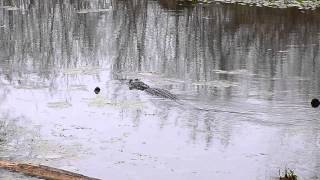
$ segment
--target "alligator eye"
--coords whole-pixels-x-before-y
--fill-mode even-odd
[[[135,81],[139,81],[139,79],[135,79]]]
[[[99,86],[98,88],[97,86],[94,90],[95,94],[99,94],[100,90]]]

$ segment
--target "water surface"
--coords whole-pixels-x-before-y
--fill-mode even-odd
[[[0,0],[0,159],[22,162],[30,162],[53,166],[103,179],[268,179],[276,179],[279,169],[292,168],[301,179],[320,179],[320,136],[319,109],[310,108],[310,100],[320,95],[320,59],[319,55],[320,33],[319,11],[301,11],[297,9],[282,9],[260,8],[218,3],[179,8],[169,5],[164,1],[81,1],[26,1],[22,4],[14,4]],[[129,90],[127,82],[131,78],[139,78],[152,87],[166,89],[177,95],[183,104],[151,96],[141,91]],[[0,178],[25,178],[1,170]],[[102,89],[98,96],[93,91],[97,85]],[[196,106],[210,111],[198,110]]]

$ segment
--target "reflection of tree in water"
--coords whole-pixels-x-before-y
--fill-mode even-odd
[[[129,73],[136,72],[156,72],[167,78],[179,79],[185,81],[190,79],[194,82],[205,82],[225,80],[239,84],[239,86],[232,86],[218,89],[227,98],[234,97],[247,97],[252,93],[271,100],[276,95],[268,95],[268,93],[293,91],[308,96],[305,92],[316,94],[320,93],[320,86],[319,81],[320,73],[315,70],[319,68],[319,39],[318,35],[320,23],[317,21],[318,11],[313,11],[302,13],[296,9],[281,10],[277,9],[249,7],[229,4],[215,4],[207,6],[201,5],[191,8],[187,8],[174,12],[161,9],[156,2],[136,1],[118,1],[113,4],[115,8],[113,19],[117,42],[116,46],[117,50],[114,65],[114,73],[125,72]],[[196,87],[199,93],[204,93],[207,97],[217,93],[217,89],[201,85]],[[161,7],[175,8],[164,1],[160,1]],[[192,127],[197,127],[197,119],[202,119],[197,114],[194,118]],[[275,98],[290,98],[290,94],[282,94]],[[213,129],[210,123],[206,123],[206,129]],[[305,78],[309,81],[300,81]],[[168,114],[168,111],[161,114]]]
[[[134,117],[132,120],[135,126],[146,123],[140,119],[143,119],[150,122],[149,117],[153,118],[158,119],[157,123],[160,129],[164,129],[168,128],[177,127],[177,131],[180,131],[180,128],[185,130],[188,135],[188,141],[192,143],[204,143],[208,147],[212,145],[214,140],[225,146],[228,146],[232,135],[232,130],[233,126],[229,118],[235,117],[231,115],[221,114],[216,114],[216,112],[210,112],[194,110],[184,106],[178,106],[171,101],[166,101],[156,100],[151,103],[154,104],[155,110],[150,110],[144,111],[144,109],[131,112],[134,115],[126,115],[129,117]]]
[[[11,111],[7,110],[1,109],[0,118],[0,159],[13,161],[20,162],[27,162],[39,164],[43,164],[57,166],[64,166],[69,163],[66,159],[74,158],[81,156],[80,154],[86,150],[80,146],[76,143],[72,142],[65,142],[66,140],[63,142],[56,139],[47,139],[43,138],[43,132],[39,132],[41,127],[33,124],[26,117],[22,116],[15,117]]]
[[[320,88],[319,79],[319,49],[318,34],[319,24],[317,20],[318,10],[304,14],[292,9],[286,10],[279,10],[230,5],[223,5],[215,4],[208,6],[199,5],[192,8],[186,8],[177,12],[167,11],[161,8],[157,2],[144,0],[116,1],[111,2],[114,9],[109,17],[103,13],[75,13],[84,9],[105,8],[109,6],[109,2],[105,0],[87,1],[83,0],[79,1],[72,0],[67,2],[61,0],[45,1],[18,1],[0,0],[0,5],[16,6],[24,10],[15,11],[0,9],[0,70],[3,77],[9,81],[14,81],[23,77],[28,82],[30,74],[37,76],[37,81],[54,81],[57,71],[64,68],[72,68],[82,66],[99,66],[102,60],[115,56],[114,73],[123,72],[157,72],[167,78],[172,78],[186,81],[190,79],[194,82],[220,80],[225,80],[239,83],[241,87],[228,87],[221,90],[227,97],[231,97],[233,93],[246,92],[247,94],[264,89],[271,92],[278,90],[298,89],[302,92],[309,92],[311,88],[319,92]],[[247,69],[246,79],[223,73],[217,73],[213,70],[231,70]],[[199,85],[196,90],[209,96],[216,93],[217,89]],[[292,83],[284,81],[291,76],[301,77],[312,80],[306,82]],[[206,123],[203,129],[213,130],[212,123]],[[117,86],[114,90],[116,96],[122,97]],[[161,1],[163,7],[173,8],[171,4],[164,5],[166,1]],[[196,114],[193,121],[204,119]],[[199,122],[193,122],[193,127],[197,128]],[[193,87],[184,83],[183,88]],[[253,85],[247,82],[258,84]],[[272,78],[281,78],[277,80]],[[111,20],[112,24],[107,21]]]
[[[1,54],[0,58],[4,59],[1,63],[1,71],[11,76],[16,76],[20,77],[24,74],[37,73],[40,77],[52,79],[56,76],[55,71],[61,68],[72,68],[85,65],[97,66],[101,55],[104,51],[101,46],[101,41],[105,40],[98,28],[99,17],[104,15],[104,13],[75,13],[79,10],[86,8],[104,8],[110,3],[106,0],[88,1],[72,1],[69,3],[61,0],[45,1],[13,1],[1,0],[0,4],[14,6],[21,9],[15,11],[4,9],[0,9],[1,16],[0,23],[3,27],[0,30],[0,50]]]
[[[29,158],[34,158],[33,155],[33,149],[35,145],[35,142],[40,139],[39,138],[38,132],[35,131],[37,130],[30,130],[25,127],[22,127],[19,123],[23,118],[24,117],[20,117],[13,119],[10,117],[9,113],[2,113],[0,116],[0,157],[6,157],[15,158],[15,160],[19,160]]]
[[[114,19],[113,23],[114,31],[117,32],[116,37],[116,44],[117,50],[115,68],[121,70],[123,65],[121,62],[125,62],[125,66],[132,69],[136,69],[141,70],[141,64],[145,59],[145,41],[146,35],[147,15],[148,1],[133,0],[131,1],[115,1],[113,4],[115,10],[114,13]]]
[[[219,80],[240,81],[225,74],[215,74],[215,69],[228,71],[242,69],[249,70],[248,74],[256,74],[268,78],[297,76],[317,80],[320,74],[314,71],[319,65],[319,59],[318,52],[319,48],[318,35],[319,24],[316,19],[318,15],[317,11],[308,12],[304,14],[295,9],[284,10],[264,8],[258,8],[235,5],[222,5],[216,4],[209,6],[200,5],[190,9],[186,9],[176,14],[160,9],[156,3],[148,4],[140,0],[137,6],[132,6],[131,2],[118,2],[117,6],[122,7],[115,10],[118,15],[114,17],[115,26],[118,31],[118,55],[115,63],[117,71],[144,71],[158,72],[172,78],[177,78],[185,80],[190,79],[194,81],[206,81]],[[260,86],[273,92],[277,87],[287,91],[289,85],[279,87],[279,82],[261,80]],[[317,84],[317,89],[320,90],[320,84]],[[317,77],[311,77],[314,73]],[[124,11],[128,11],[127,15]]]

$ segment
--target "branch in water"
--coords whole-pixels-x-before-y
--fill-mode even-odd
[[[51,180],[97,180],[99,179],[89,177],[79,174],[68,171],[63,170],[46,166],[41,165],[37,165],[20,163],[15,163],[7,161],[0,160],[0,167],[1,169],[5,169],[16,172],[25,174],[32,177],[36,177]]]

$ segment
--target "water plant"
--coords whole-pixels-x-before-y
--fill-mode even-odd
[[[285,169],[285,171],[284,176],[282,176],[280,175],[279,180],[297,180],[297,178],[298,180],[297,175],[295,175],[294,171],[289,169]],[[280,174],[280,170],[279,173]]]
[[[320,1],[316,0],[177,0],[177,3],[181,5],[186,5],[186,4],[190,5],[194,5],[200,3],[204,4],[208,4],[213,2],[230,3],[237,3],[245,5],[245,4],[250,5],[262,6],[264,7],[283,8],[296,7],[300,9],[316,9],[316,8],[320,7]]]

